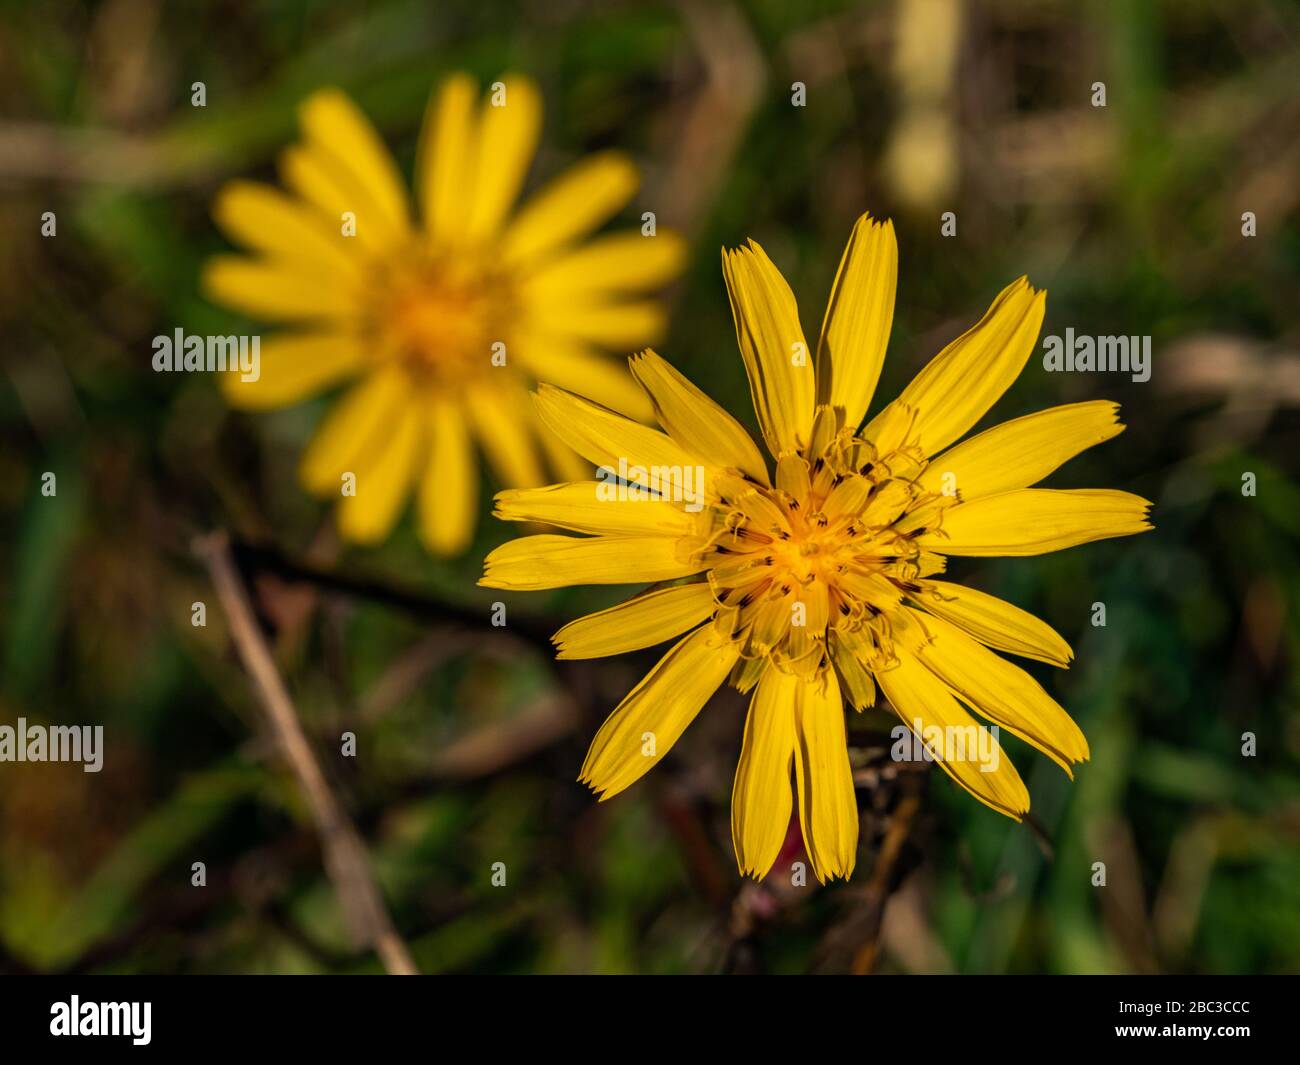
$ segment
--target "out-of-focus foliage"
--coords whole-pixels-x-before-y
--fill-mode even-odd
[[[0,968],[18,971],[371,971],[379,964],[349,942],[297,783],[277,759],[190,538],[213,526],[274,552],[241,554],[288,685],[330,777],[367,839],[397,927],[424,971],[1268,971],[1300,969],[1300,695],[1292,667],[1300,640],[1299,422],[1300,9],[1278,0],[1096,5],[1014,2],[615,4],[165,4],[146,0],[5,6],[0,27],[0,433],[1,720],[105,726],[105,768],[0,763]],[[864,821],[857,875],[849,886],[742,885],[732,862],[727,813],[744,703],[724,692],[657,771],[619,799],[598,806],[574,780],[587,739],[654,655],[556,668],[539,642],[517,636],[526,617],[543,629],[620,598],[612,588],[509,597],[506,630],[466,623],[495,598],[474,587],[483,554],[512,531],[485,517],[471,553],[449,564],[429,559],[407,522],[382,550],[342,550],[323,510],[296,486],[295,463],[324,403],[259,417],[230,413],[209,377],[151,372],[154,334],[239,332],[242,323],[198,298],[197,266],[223,244],[206,214],[213,190],[230,175],[269,177],[306,91],[336,83],[362,103],[408,170],[428,90],[450,70],[529,72],[544,88],[547,126],[536,176],[603,145],[631,150],[646,176],[629,221],[647,209],[690,234],[694,251],[662,353],[742,418],[752,417],[718,265],[718,246],[758,238],[792,281],[813,335],[851,222],[863,209],[897,221],[901,259],[897,318],[875,410],[1021,272],[1050,292],[1045,333],[1152,335],[1153,377],[1046,373],[1035,359],[988,421],[1095,396],[1121,400],[1127,433],[1070,464],[1052,484],[1129,488],[1155,501],[1155,533],[1015,562],[968,560],[959,577],[1046,617],[1076,647],[1069,672],[1035,671],[1084,726],[1094,754],[1074,781],[1011,740],[1033,796],[1033,825],[1018,826],[972,802],[940,774],[899,768],[887,758],[891,720],[879,710],[851,721]],[[284,561],[347,577],[352,593],[292,577]],[[357,733],[357,757],[339,756],[341,732]],[[208,626],[190,625],[194,602],[207,602]],[[56,212],[57,237],[40,236],[44,211]],[[195,861],[207,863],[207,887],[190,886]],[[207,107],[190,106],[195,81],[206,83]],[[956,236],[941,236],[942,212],[956,213]],[[1244,211],[1256,214],[1258,236],[1242,237]]]

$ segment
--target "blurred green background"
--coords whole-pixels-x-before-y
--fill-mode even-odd
[[[1300,431],[1300,91],[1300,6],[1267,0],[1169,2],[611,3],[52,3],[0,7],[0,434],[0,721],[105,725],[105,767],[0,764],[0,971],[379,972],[375,954],[349,937],[300,788],[275,751],[191,538],[213,528],[229,529],[284,676],[332,785],[366,839],[396,928],[422,972],[1264,972],[1300,970],[1300,704],[1296,684]],[[717,252],[754,236],[788,275],[813,336],[847,235],[862,210],[896,220],[901,254],[896,323],[875,409],[1022,272],[1050,292],[1045,333],[1151,334],[1153,377],[1045,373],[1037,356],[984,424],[1064,401],[1119,399],[1128,432],[1068,465],[1050,484],[1126,488],[1154,500],[1155,533],[1028,560],[956,560],[953,575],[1044,616],[1076,647],[1070,671],[1033,670],[1082,724],[1094,752],[1074,782],[1013,739],[1007,745],[1031,788],[1034,823],[1018,826],[970,800],[940,773],[888,760],[890,717],[877,709],[851,721],[863,832],[855,879],[829,888],[741,882],[732,859],[728,811],[744,703],[722,692],[659,768],[618,800],[598,805],[574,779],[593,730],[655,656],[556,666],[532,633],[622,598],[618,588],[507,596],[509,628],[478,624],[497,595],[474,587],[483,554],[512,532],[484,515],[473,550],[449,564],[423,554],[408,519],[382,550],[345,549],[293,477],[297,458],[327,400],[268,416],[231,413],[210,377],[150,371],[155,333],[233,333],[236,319],[197,296],[198,264],[225,246],[207,216],[213,191],[231,175],[273,178],[273,155],[295,136],[295,103],[321,84],[344,87],[374,119],[408,173],[428,91],[452,70],[530,73],[544,90],[547,120],[531,186],[591,149],[616,145],[637,157],[646,181],[626,220],[650,209],[693,242],[662,353],[753,427]],[[357,757],[339,756],[341,732],[357,733]],[[208,627],[190,626],[193,602],[208,603]],[[207,108],[190,106],[192,82],[207,84]],[[44,211],[57,213],[57,238],[39,234]],[[207,887],[190,886],[193,862],[207,863]],[[1242,237],[1242,212],[1255,213],[1259,235]],[[957,235],[940,235],[943,211],[956,212]],[[41,496],[44,472],[57,473],[57,496]]]

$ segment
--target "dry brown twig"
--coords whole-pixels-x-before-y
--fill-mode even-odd
[[[302,728],[298,715],[257,623],[245,586],[236,568],[227,533],[218,531],[196,538],[193,551],[206,564],[229,624],[232,638],[277,740],[307,797],[314,819],[326,867],[350,930],[358,943],[373,947],[390,974],[412,975],[418,972],[406,946],[394,928],[372,870],[365,844],[328,784]]]
[[[687,34],[696,52],[703,82],[696,93],[668,112],[667,120],[671,133],[672,156],[653,192],[665,218],[688,233],[696,232],[710,203],[715,199],[726,177],[727,168],[759,103],[767,74],[764,56],[746,19],[734,3],[693,3],[683,0],[677,6]]]
[[[910,794],[902,798],[881,844],[873,870],[865,891],[865,905],[864,934],[853,954],[851,970],[855,975],[865,975],[873,970],[878,957],[880,932],[894,874],[903,846],[912,830],[913,823],[921,809],[920,795]]]

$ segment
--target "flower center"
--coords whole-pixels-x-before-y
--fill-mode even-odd
[[[496,366],[505,365],[507,333],[514,303],[510,281],[475,256],[433,256],[418,250],[402,258],[376,279],[372,325],[379,359],[400,361],[418,378],[445,386],[460,384]]]
[[[718,499],[712,509],[713,530],[708,543],[712,566],[708,576],[718,606],[713,623],[719,633],[742,644],[742,658],[760,664],[768,659],[783,669],[810,674],[823,667],[830,630],[872,629],[871,641],[889,657],[889,617],[904,596],[919,590],[915,580],[939,569],[941,562],[916,546],[928,514],[944,503],[916,486],[917,460],[877,462],[871,445],[846,434],[811,464],[801,457],[788,456],[778,465],[777,486],[770,489],[747,479],[725,475],[718,481]]]

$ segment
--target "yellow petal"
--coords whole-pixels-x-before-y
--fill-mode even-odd
[[[514,590],[536,590],[588,584],[640,584],[689,576],[706,568],[689,550],[672,539],[663,537],[599,537],[581,538],[547,534],[541,534],[513,540],[492,551],[485,560],[485,573],[478,583],[482,586]]]
[[[915,409],[917,416],[913,428],[927,456],[937,453],[972,427],[1016,379],[1035,345],[1045,310],[1045,293],[1034,289],[1023,276],[1001,292],[979,323],[944,348],[909,384],[895,402]],[[883,412],[863,432],[867,438],[876,441]]]
[[[406,235],[407,230],[392,223],[354,172],[333,154],[319,146],[298,144],[285,149],[279,157],[278,168],[284,185],[342,228],[345,212],[355,216],[354,239],[371,253],[381,253],[393,247]]]
[[[678,504],[651,498],[637,490],[607,482],[586,481],[537,488],[505,490],[496,495],[494,517],[512,521],[536,521],[579,532],[608,535],[664,535],[678,537],[690,535],[695,529],[695,517]]]
[[[639,424],[580,397],[543,383],[539,387],[535,395],[537,409],[543,421],[557,437],[598,467],[605,467],[621,474],[626,471],[628,480],[648,487],[655,483],[651,476],[654,468],[683,471],[692,470],[701,462],[667,435]]]
[[[467,231],[473,237],[491,236],[499,231],[504,219],[517,198],[534,156],[542,119],[542,103],[536,85],[529,79],[516,76],[502,78],[500,86],[492,89],[484,102],[479,128],[477,164],[475,168],[475,189],[469,204]]]
[[[297,403],[337,384],[356,373],[363,365],[362,349],[356,338],[344,333],[321,333],[283,334],[262,338],[260,342],[259,375],[256,380],[244,381],[240,373],[224,373],[221,378],[222,392],[233,407],[249,410],[267,410]]]
[[[707,581],[647,592],[617,606],[579,618],[560,629],[553,637],[559,659],[585,659],[610,656],[653,646],[678,635],[708,619],[717,606]]]
[[[957,626],[982,643],[996,649],[1065,668],[1074,656],[1070,646],[1050,625],[1033,615],[1003,600],[968,587],[947,582],[926,580],[918,582],[922,591],[913,598],[926,611]]]
[[[770,494],[746,487],[744,491],[738,492],[733,496],[731,505],[739,509],[755,528],[771,536],[786,537],[793,531],[787,513],[775,502]]]
[[[746,718],[743,743],[733,788],[731,815],[733,841],[740,873],[760,880],[767,875],[778,856],[787,834],[793,806],[791,775],[796,746],[795,711],[798,687],[804,683],[800,678],[769,667],[759,681]]]
[[[472,536],[475,522],[479,478],[468,427],[456,404],[447,397],[438,396],[431,399],[427,419],[427,431],[430,441],[428,457],[421,477],[418,501],[419,529],[422,541],[428,550],[437,555],[450,556],[464,551]]]
[[[523,366],[534,378],[587,397],[611,409],[640,421],[648,421],[653,415],[653,408],[642,389],[638,387],[621,360],[615,360],[575,339],[538,333],[523,333],[511,347],[511,351],[517,353]]]
[[[299,109],[300,123],[307,141],[316,149],[327,153],[354,176],[356,191],[365,197],[365,207],[358,209],[358,232],[363,225],[378,221],[391,232],[404,233],[409,230],[409,204],[402,176],[392,156],[368,119],[344,93],[336,89],[325,89],[312,94]],[[373,207],[380,217],[371,221],[365,212]]]
[[[541,445],[548,467],[558,475],[557,479],[563,481],[580,481],[592,475],[592,465],[556,436],[554,432],[543,422],[534,403],[529,413],[529,423]]]
[[[452,239],[464,234],[468,218],[466,204],[473,202],[478,156],[478,130],[474,111],[478,93],[474,81],[467,75],[457,74],[448,78],[430,99],[422,127],[416,165],[416,185],[422,205],[426,230],[439,239]]]
[[[236,179],[219,190],[212,209],[214,219],[233,241],[285,264],[310,277],[336,281],[356,280],[359,276],[359,265],[354,245],[348,244],[339,227],[332,228],[324,215],[270,186]]]
[[[711,464],[738,469],[765,486],[771,484],[761,452],[749,434],[733,417],[651,349],[630,359],[631,372],[653,402],[656,418],[671,437],[687,451],[706,457]]]
[[[824,633],[829,620],[829,587],[824,581],[815,580],[806,585],[796,585],[794,592],[794,603],[802,607],[803,623],[794,628],[803,628],[809,635],[820,635]]]
[[[828,630],[828,651],[842,684],[842,689],[856,710],[861,710],[874,705],[876,695],[874,682],[870,673],[863,663],[867,656],[874,652],[863,630],[851,631],[834,627]]]
[[[794,707],[798,746],[795,759],[795,773],[803,838],[815,874],[821,882],[836,877],[849,878],[855,865],[858,839],[858,809],[848,756],[843,701],[834,671],[824,671],[818,678],[799,683]]]
[[[526,314],[538,330],[621,351],[625,351],[658,341],[666,328],[666,313],[662,304],[655,300],[629,300],[621,302],[582,303],[569,299],[558,299],[528,306]]]
[[[410,384],[405,374],[395,368],[373,373],[352,387],[328,414],[304,453],[300,463],[300,478],[309,491],[319,495],[339,497],[342,489],[342,473],[355,471],[356,460],[370,450],[381,447],[393,423],[409,399]]]
[[[206,260],[199,283],[205,295],[214,302],[254,317],[276,321],[303,321],[350,320],[356,318],[358,292],[354,285],[342,276],[320,277],[298,270],[291,265],[230,255],[219,255]]]
[[[912,612],[915,623],[904,627],[899,638],[919,660],[977,713],[1019,737],[1053,759],[1072,776],[1070,765],[1088,759],[1089,749],[1084,735],[1067,713],[1029,674],[1003,659],[942,619],[923,617]]]
[[[496,386],[481,386],[468,389],[462,399],[476,438],[501,483],[513,487],[533,487],[544,483],[537,442],[530,432],[530,423],[525,413],[528,407],[527,393],[514,381],[506,379],[502,379]]]
[[[898,662],[897,667],[876,673],[877,682],[901,719],[931,751],[938,763],[956,782],[989,807],[1018,821],[1030,808],[1029,795],[1018,773],[991,735],[980,737],[981,727],[954,698],[947,686],[910,652],[896,647]],[[990,761],[983,765],[979,754],[981,737]]]
[[[844,412],[843,424],[855,429],[861,424],[875,390],[883,364],[891,328],[897,281],[897,243],[891,220],[880,224],[865,213],[857,221],[839,267],[824,319],[816,363],[818,402],[832,405]]]
[[[426,443],[419,413],[414,405],[408,402],[400,406],[397,418],[384,426],[383,436],[376,446],[358,454],[354,495],[343,496],[338,513],[339,534],[346,540],[363,544],[376,544],[385,539],[398,519],[408,498],[420,458],[425,454]]]
[[[1082,451],[1122,433],[1124,426],[1118,420],[1118,404],[1103,400],[1058,406],[1006,422],[962,442],[931,461],[919,481],[921,487],[934,492],[956,493],[963,501],[1011,489],[1030,487]]]
[[[602,152],[586,158],[555,179],[527,201],[506,230],[504,252],[506,259],[515,263],[532,259],[559,248],[594,230],[626,204],[638,187],[638,174],[630,160],[617,152]]]
[[[949,556],[1027,556],[1055,551],[1097,540],[1139,533],[1153,528],[1146,520],[1150,503],[1138,496],[1117,490],[1091,489],[1063,490],[1039,489],[1019,489],[986,496],[943,510],[939,527],[916,538],[920,546]]]
[[[802,449],[810,440],[814,412],[815,384],[812,360],[799,322],[797,304],[788,284],[760,246],[751,240],[746,247],[723,252],[723,269],[738,338],[760,427],[770,452],[778,459],[783,453]]]
[[[851,477],[843,480],[831,490],[821,508],[824,514],[832,518],[845,515],[854,516],[861,515],[864,524],[886,526],[893,520],[893,516],[903,511],[911,501],[911,495],[906,485],[898,481],[888,481],[878,492],[874,485],[864,477]],[[900,499],[892,499],[888,497],[900,495]],[[867,507],[869,498],[872,505]]]
[[[779,459],[776,465],[776,486],[795,499],[802,500],[806,499],[811,491],[810,465],[806,459],[796,454],[787,454]]]
[[[880,610],[892,609],[901,599],[902,593],[896,584],[879,573],[863,567],[855,567],[846,569],[838,578],[843,589],[851,596]],[[855,642],[855,647],[860,653],[866,649]]]
[[[687,243],[674,232],[664,230],[651,237],[636,231],[617,232],[595,238],[581,247],[545,262],[522,281],[525,299],[537,303],[566,298],[590,303],[593,296],[644,291],[662,286],[680,273],[686,257]]]
[[[620,704],[601,727],[591,745],[579,778],[604,800],[620,792],[641,777],[666,754],[727,675],[739,655],[734,644],[716,641],[708,625],[682,639]]]

